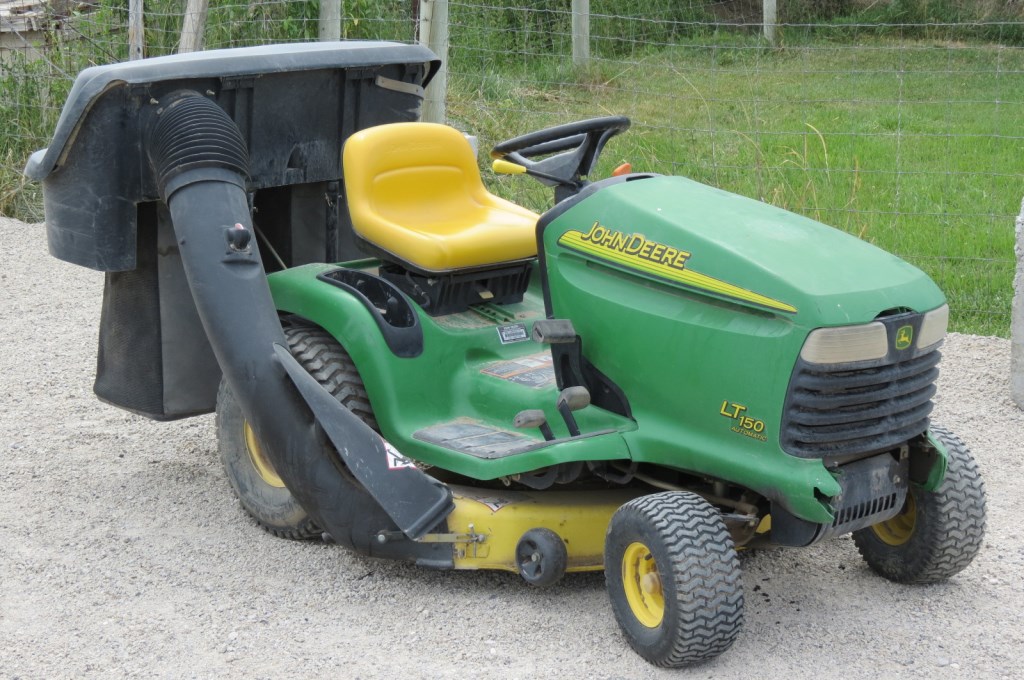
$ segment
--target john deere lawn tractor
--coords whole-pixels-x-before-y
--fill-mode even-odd
[[[507,570],[541,587],[571,572],[604,570],[613,611],[629,644],[654,665],[679,666],[713,658],[730,647],[741,628],[744,600],[736,549],[761,545],[806,546],[850,532],[869,567],[891,581],[925,583],[946,579],[967,567],[980,547],[985,521],[984,489],[974,460],[960,439],[928,422],[949,311],[942,293],[920,270],[851,236],[789,212],[685,179],[621,170],[607,179],[594,176],[598,157],[608,140],[630,127],[626,117],[599,117],[528,134],[493,147],[496,171],[530,175],[554,190],[554,206],[541,216],[493,195],[483,185],[469,140],[451,127],[417,122],[423,91],[439,63],[420,46],[363,41],[230,49],[92,68],[79,74],[49,147],[32,155],[25,174],[43,183],[50,250],[61,259],[106,272],[95,391],[102,400],[161,421],[216,411],[221,457],[241,505],[269,532],[293,539],[324,538],[371,556],[408,560],[434,568]]]

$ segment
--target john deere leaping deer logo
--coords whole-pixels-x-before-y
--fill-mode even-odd
[[[913,326],[908,325],[898,328],[895,341],[895,348],[898,350],[905,350],[911,346],[913,339]]]

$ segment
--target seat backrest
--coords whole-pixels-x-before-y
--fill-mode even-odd
[[[465,211],[468,205],[485,203],[487,191],[482,182],[472,147],[463,134],[449,126],[429,123],[399,123],[370,128],[355,134],[347,141],[344,152],[346,194],[355,229],[363,238],[372,236],[372,224],[381,218],[404,225],[414,225],[419,229],[425,224],[447,221]]]
[[[343,155],[346,199],[356,234],[399,263],[412,269],[434,272],[495,265],[536,256],[536,214],[488,192],[481,179],[474,150],[464,135],[449,126],[427,123],[396,123],[369,128],[353,134],[346,142]]]

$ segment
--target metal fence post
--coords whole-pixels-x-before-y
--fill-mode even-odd
[[[446,123],[445,101],[447,88],[447,65],[449,30],[448,15],[448,0],[420,0],[420,43],[428,47],[441,61],[440,68],[426,89],[422,118],[423,122]]]
[[[1015,222],[1016,242],[1015,240],[1016,270],[1014,281],[1014,295],[1011,316],[1011,395],[1014,401],[1020,408],[1024,409],[1024,201],[1022,201],[1021,211]]]

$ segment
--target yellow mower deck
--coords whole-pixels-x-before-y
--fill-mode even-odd
[[[544,528],[555,532],[564,541],[568,554],[568,572],[600,571],[603,567],[605,533],[612,516],[621,505],[643,493],[635,490],[610,490],[566,492],[476,489],[471,487],[452,486],[456,509],[448,516],[448,529],[454,536],[454,568],[459,569],[488,569],[519,572],[516,560],[516,546],[523,534],[534,528]],[[424,540],[437,540],[441,537],[428,535]]]

